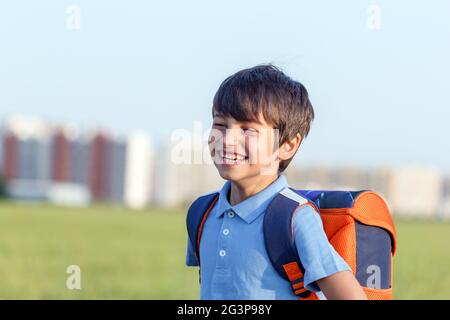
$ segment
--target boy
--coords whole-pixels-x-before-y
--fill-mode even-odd
[[[291,290],[291,284],[280,276],[273,267],[266,252],[263,231],[263,217],[268,205],[275,195],[289,187],[283,173],[309,131],[314,114],[307,92],[303,85],[287,76],[273,65],[261,65],[248,69],[242,70],[227,78],[218,89],[213,102],[213,125],[208,143],[214,163],[221,177],[227,180],[220,191],[219,196],[203,226],[200,244],[200,299],[299,299]],[[306,204],[297,207],[293,220],[293,232],[298,253],[304,268],[304,287],[328,299],[367,299],[364,292],[345,261],[341,258],[330,244],[324,232],[319,214],[312,205]],[[198,265],[191,243],[188,241],[186,263],[189,267]]]

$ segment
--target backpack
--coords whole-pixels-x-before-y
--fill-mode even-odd
[[[291,287],[295,295],[301,300],[315,300],[319,299],[318,295],[304,288],[303,278],[304,270],[294,242],[292,231],[292,221],[293,215],[299,205],[309,205],[319,212],[327,238],[336,251],[347,263],[366,294],[369,300],[388,300],[393,298],[392,291],[393,270],[392,259],[396,252],[396,233],[394,223],[387,204],[380,195],[371,191],[336,191],[314,190],[295,190],[291,188],[286,188],[274,196],[264,215],[263,228],[266,249],[270,260],[275,269],[280,276],[291,283]],[[215,192],[200,197],[193,202],[188,211],[187,218],[187,226],[189,239],[199,266],[200,266],[200,254],[199,249],[203,225],[218,199],[219,193]]]

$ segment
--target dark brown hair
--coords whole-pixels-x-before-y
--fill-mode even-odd
[[[308,96],[307,90],[300,82],[293,80],[276,67],[270,64],[266,64],[239,71],[223,81],[214,97],[212,111],[224,116],[230,116],[239,121],[254,121],[259,122],[258,116],[262,114],[264,120],[275,128],[279,129],[279,145],[295,137],[299,132],[303,141],[309,133],[310,125],[314,118],[314,111]],[[285,171],[292,158],[280,162],[279,172]]]

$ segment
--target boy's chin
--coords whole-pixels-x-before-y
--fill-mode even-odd
[[[216,165],[220,176],[225,180],[236,181],[242,180],[248,178],[257,176],[272,175],[271,172],[274,170],[268,170],[268,168],[259,168],[249,166],[245,166],[240,168],[225,168],[220,165]],[[275,169],[274,174],[277,173]]]
[[[228,168],[221,165],[216,165],[217,168],[220,176],[224,179],[226,180],[237,181],[245,178],[254,174],[248,167],[246,168]]]

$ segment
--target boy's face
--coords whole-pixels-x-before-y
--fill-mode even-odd
[[[224,116],[214,113],[213,124],[208,141],[209,147],[213,161],[222,178],[233,181],[238,181],[246,178],[264,175],[273,175],[278,172],[279,162],[277,155],[278,153],[278,130],[273,127],[264,121],[262,115],[259,116],[260,121],[240,122],[229,116]]]

